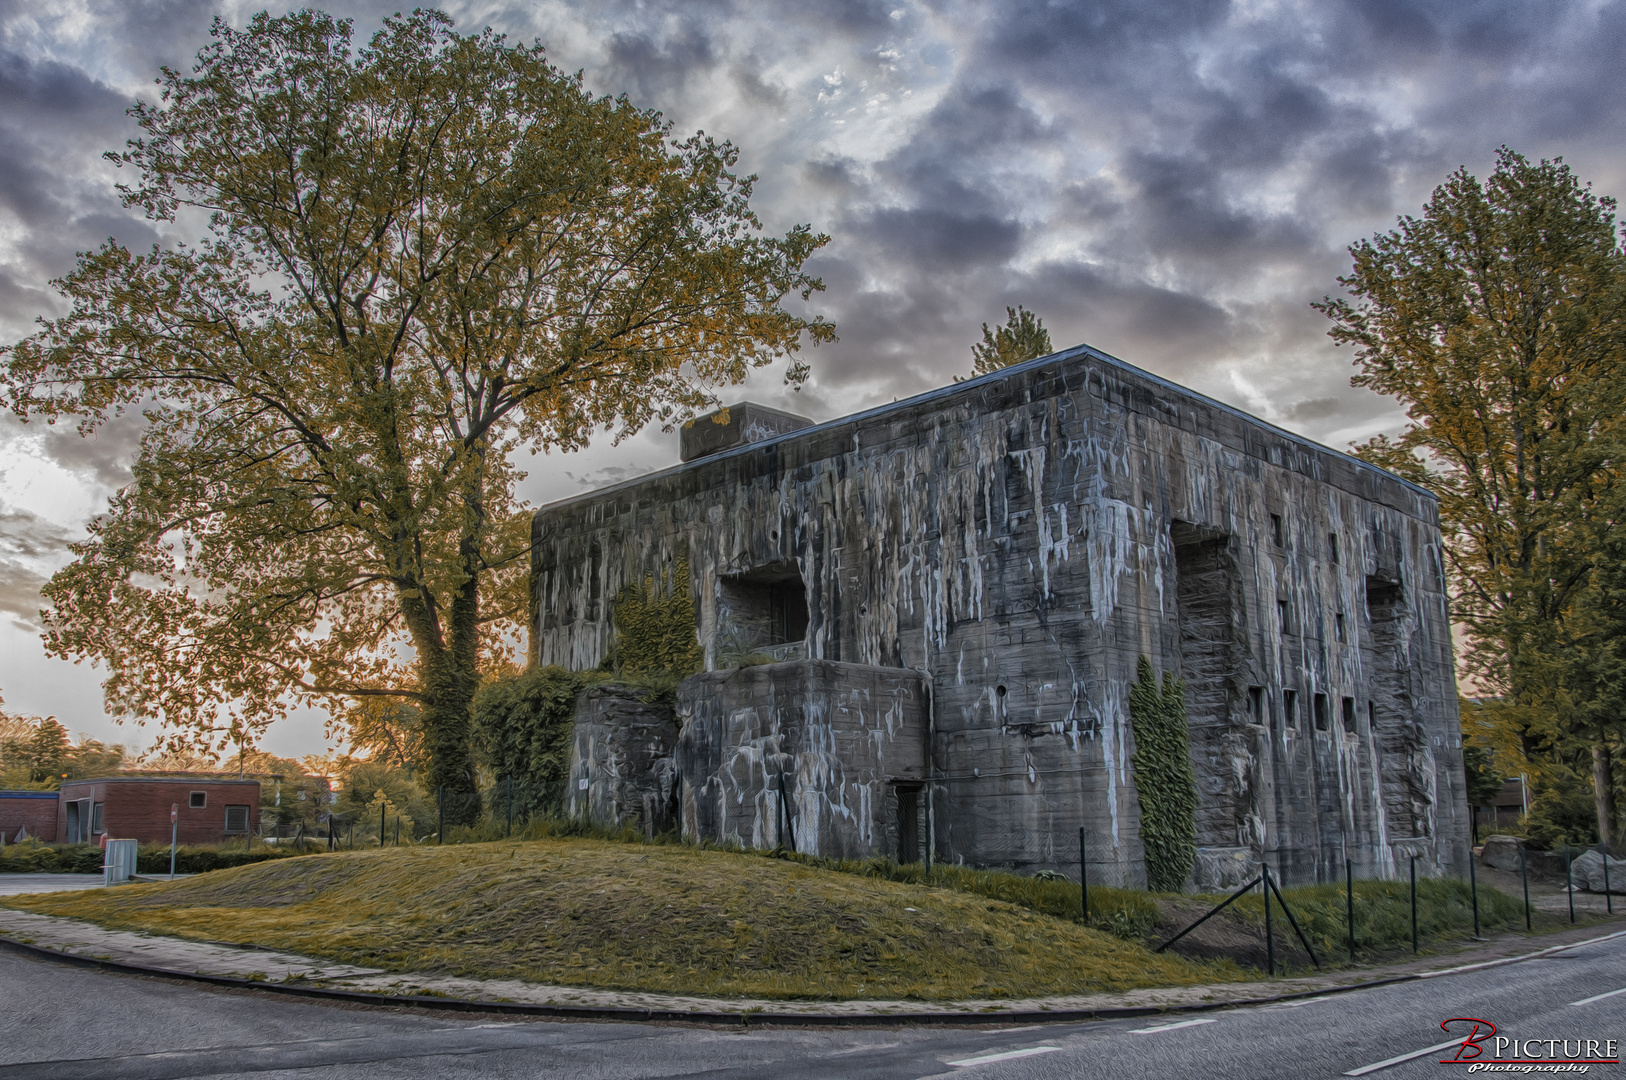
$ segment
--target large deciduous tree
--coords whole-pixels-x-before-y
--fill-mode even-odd
[[[1428,488],[1438,496],[1455,620],[1467,631],[1466,667],[1524,718],[1527,748],[1543,736],[1540,714],[1599,731],[1599,711],[1564,708],[1562,687],[1581,674],[1563,670],[1566,638],[1573,645],[1603,547],[1616,521],[1623,410],[1626,406],[1626,267],[1609,198],[1595,197],[1561,160],[1534,163],[1503,147],[1492,175],[1482,184],[1462,168],[1437,189],[1420,218],[1402,218],[1397,229],[1355,244],[1353,274],[1339,279],[1351,296],[1315,305],[1332,319],[1331,337],[1355,348],[1359,373],[1352,381],[1401,400],[1411,421],[1394,441],[1379,437],[1357,451]]]
[[[111,240],[58,283],[72,310],[4,353],[11,408],[24,419],[74,417],[87,435],[109,415],[140,407],[149,419],[129,484],[46,589],[49,650],[105,664],[109,704],[179,734],[237,743],[297,702],[398,699],[418,709],[432,784],[462,795],[473,790],[468,721],[482,649],[521,616],[529,529],[515,502],[513,453],[579,448],[599,429],[622,435],[703,407],[720,386],[833,331],[782,306],[821,287],[801,266],[826,239],[804,227],[765,236],[749,205],[753,178],[735,175],[736,149],[700,134],[678,141],[658,114],[600,96],[547,64],[540,46],[511,46],[492,32],[464,37],[438,12],[391,18],[366,47],[352,48],[351,24],[307,10],[235,30],[218,21],[191,75],[164,70],[161,101],[131,110],[145,135],[115,158],[137,176],[123,196],[157,222],[207,223],[201,242],[136,253]],[[479,809],[464,797],[453,820]]]

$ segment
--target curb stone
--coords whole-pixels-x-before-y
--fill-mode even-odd
[[[447,1012],[623,1022],[675,1022],[742,1027],[834,1027],[981,1026],[1016,1022],[1058,1023],[1211,1012],[1234,1008],[1264,1006],[1458,974],[1525,961],[1625,936],[1626,929],[1513,956],[1429,971],[1403,973],[1382,978],[1273,995],[1221,1001],[1075,1009],[987,1009],[975,1012],[928,1011],[872,1013],[778,1013],[759,1010],[720,1010],[547,1004],[424,995],[396,995],[178,970],[56,950],[0,935],[0,950],[70,966],[350,1004]]]

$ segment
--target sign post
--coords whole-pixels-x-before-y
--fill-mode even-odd
[[[172,803],[170,818],[172,826],[172,844],[169,879],[174,880],[176,867],[176,851],[178,832],[178,804]]]

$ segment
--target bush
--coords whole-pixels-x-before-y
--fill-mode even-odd
[[[202,873],[292,856],[300,852],[290,848],[240,845],[230,843],[222,845],[185,845],[176,849],[175,872],[189,874]],[[149,844],[141,846],[138,852],[137,872],[146,875],[167,874],[170,870],[170,845]]]
[[[90,844],[53,844],[29,842],[9,845],[0,854],[0,873],[101,873],[104,856],[99,846]]]

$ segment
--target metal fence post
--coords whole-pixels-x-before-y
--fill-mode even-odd
[[[1410,861],[1410,891],[1411,913],[1411,934],[1414,955],[1419,952],[1416,871],[1416,855],[1412,855]]]
[[[1081,910],[1083,923],[1087,925],[1089,918],[1089,910],[1087,886],[1087,875],[1086,840],[1085,829],[1082,825],[1079,829],[1080,870]]]
[[[1574,893],[1571,869],[1570,849],[1566,839],[1564,846],[1566,873],[1566,891],[1568,899],[1569,913],[1569,921],[1575,923],[1574,898]]]
[[[380,814],[380,836],[379,840],[380,848],[385,846],[387,815],[386,805],[381,801]]]
[[[1527,930],[1532,929],[1532,924],[1528,884],[1527,863],[1525,851],[1521,841],[1520,848],[1520,863],[1523,894],[1524,911]]]
[[[1613,914],[1611,885],[1609,875],[1609,851],[1607,845],[1600,844],[1600,854],[1602,855],[1606,902],[1608,914]]]
[[[1482,938],[1481,931],[1480,914],[1477,895],[1477,883],[1474,854],[1471,847],[1469,864],[1470,874],[1470,886],[1474,924],[1474,937],[1476,941]]]
[[[445,822],[445,809],[444,805],[445,791],[445,785],[439,785],[437,801],[438,805],[439,825],[437,835],[437,844],[444,844]]]
[[[1268,865],[1262,862],[1261,886],[1265,912],[1265,923],[1267,962],[1267,975],[1274,975],[1274,947],[1270,903],[1270,886]]]
[[[1353,899],[1353,887],[1352,862],[1346,857],[1346,891],[1348,942],[1350,959],[1352,963],[1356,961],[1355,927],[1355,917]]]
[[[511,772],[507,778],[507,830],[504,836],[511,836],[513,824],[513,792],[512,777]]]

